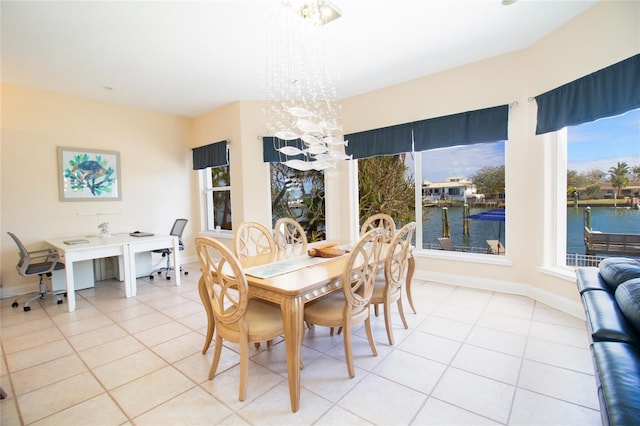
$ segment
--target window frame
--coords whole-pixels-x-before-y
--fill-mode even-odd
[[[212,177],[212,169],[216,167],[208,167],[201,170],[201,187],[203,188],[202,193],[204,201],[204,207],[203,212],[205,220],[204,224],[207,232],[233,231],[233,225],[231,230],[215,229],[215,213],[213,203],[214,193],[219,192],[229,192],[229,198],[231,201],[232,193],[232,187],[229,179],[229,185],[223,186],[213,186]],[[229,177],[231,172],[230,167],[230,163],[226,165],[217,167],[229,167]]]

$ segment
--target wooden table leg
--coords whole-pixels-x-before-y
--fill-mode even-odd
[[[212,339],[215,327],[215,319],[207,290],[205,281],[202,276],[199,281],[198,286],[199,294],[207,315],[207,334],[205,339],[205,343],[202,350],[202,354],[205,354],[210,346]]]
[[[288,298],[282,303],[281,308],[283,317],[287,358],[288,377],[291,406],[292,412],[297,412],[299,408],[300,396],[300,380],[301,350],[303,334],[304,304],[301,298]]]
[[[412,297],[411,288],[412,281],[415,270],[415,258],[411,253],[408,259],[408,266],[406,282],[405,286],[407,294],[407,298],[411,308],[416,315],[417,312],[414,306]]]

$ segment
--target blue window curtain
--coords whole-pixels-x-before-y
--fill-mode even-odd
[[[288,146],[296,147],[301,150],[305,148],[301,139],[289,140],[284,140],[269,136],[262,138],[263,142],[263,162],[274,163],[278,163],[293,159],[297,159],[304,160],[305,158],[303,154],[292,156],[286,156],[276,149]]]
[[[193,156],[193,170],[197,170],[204,169],[208,167],[216,167],[228,165],[227,144],[226,140],[199,147],[193,148],[192,152]]]
[[[594,121],[598,119],[618,115],[640,107],[640,53],[622,61],[535,97],[538,106],[536,134],[542,134],[558,130],[568,126]]]
[[[419,121],[413,124],[414,136],[414,151],[421,151],[452,146],[465,145],[488,142],[494,142],[508,139],[508,117],[509,109],[508,105],[498,106]]]
[[[352,156],[353,159],[368,158],[368,157],[390,155],[412,151],[412,124],[409,123],[344,135],[349,144],[345,148],[345,153]]]

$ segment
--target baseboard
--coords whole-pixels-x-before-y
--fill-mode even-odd
[[[580,302],[571,300],[550,292],[522,283],[456,275],[450,274],[416,270],[414,278],[438,283],[462,287],[493,291],[525,296],[580,319],[584,320],[585,318],[583,306]]]

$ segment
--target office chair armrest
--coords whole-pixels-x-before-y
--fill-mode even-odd
[[[46,258],[46,261],[59,261],[60,258],[59,253],[52,249],[44,249],[38,250],[28,252],[29,258],[33,260],[33,259]]]

